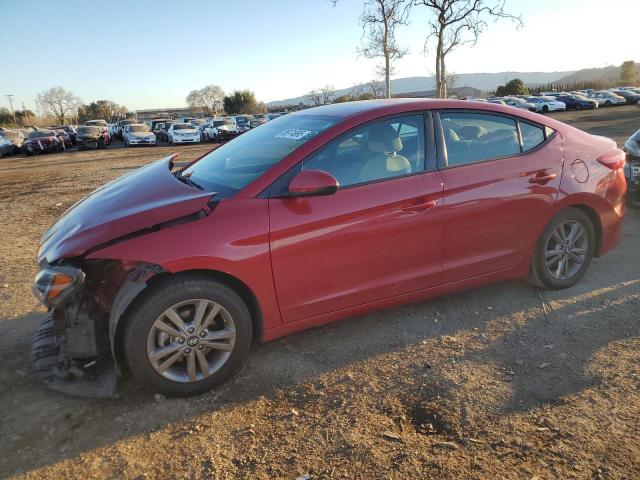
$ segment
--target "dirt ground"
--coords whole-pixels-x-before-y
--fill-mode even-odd
[[[627,212],[623,243],[608,256],[595,260],[585,279],[573,288],[559,292],[540,292],[525,282],[502,283],[343,321],[255,347],[244,369],[220,389],[191,399],[163,399],[124,379],[119,399],[92,400],[70,397],[47,390],[27,372],[30,338],[44,312],[30,292],[39,237],[64,210],[102,183],[177,149],[185,161],[211,149],[212,145],[76,152],[0,159],[0,477],[37,478],[197,478],[520,479],[639,479],[640,467],[640,210]],[[620,144],[640,126],[640,108],[620,107],[588,112],[558,114],[554,117],[595,134],[611,136]]]

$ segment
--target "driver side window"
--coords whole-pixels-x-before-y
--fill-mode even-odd
[[[302,168],[326,171],[334,176],[342,187],[377,181],[411,174],[425,170],[425,148],[424,119],[422,115],[413,115],[389,119],[357,128],[331,142],[319,152],[304,160]]]

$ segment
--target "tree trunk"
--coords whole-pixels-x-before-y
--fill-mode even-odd
[[[391,97],[390,73],[390,60],[388,52],[385,56],[385,74],[386,94],[386,98],[390,99]]]
[[[442,38],[439,34],[436,52],[436,95],[438,98],[442,98],[442,81],[441,62],[441,58],[443,53],[443,49]]]
[[[442,90],[442,94],[440,98],[446,99],[448,94],[447,89],[447,81],[445,63],[445,57],[443,52],[440,59],[441,63],[440,70],[441,80]]]

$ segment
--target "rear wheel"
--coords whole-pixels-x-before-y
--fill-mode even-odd
[[[596,239],[594,227],[588,216],[580,210],[575,208],[568,208],[556,216],[545,228],[536,245],[531,265],[530,281],[545,288],[557,290],[570,287],[579,281],[586,272],[594,255]]]
[[[575,105],[575,109],[577,110],[581,110],[582,108],[582,107],[579,103]]]
[[[252,336],[252,325],[248,308],[237,293],[222,283],[203,276],[192,276],[171,278],[158,285],[137,302],[127,319],[124,341],[125,354],[131,371],[140,381],[153,390],[171,396],[184,396],[202,393],[221,384],[235,372],[249,352]]]

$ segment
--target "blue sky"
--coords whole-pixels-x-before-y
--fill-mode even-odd
[[[37,93],[58,84],[73,92],[85,102],[101,99],[111,99],[132,109],[182,106],[188,91],[213,83],[230,92],[235,89],[252,89],[260,100],[269,101],[300,95],[328,83],[340,89],[375,77],[375,62],[358,57],[356,51],[361,35],[358,18],[362,10],[363,0],[339,0],[335,8],[328,0],[156,1],[101,0],[97,2],[69,0],[56,4],[42,0],[0,0],[0,106],[8,106],[4,94],[15,94],[14,106],[34,109],[34,100]],[[618,64],[627,59],[640,60],[640,42],[637,37],[638,7],[636,0],[507,0],[507,10],[522,15],[525,25],[519,31],[508,21],[491,23],[477,45],[461,47],[449,57],[447,69],[460,73],[512,71],[557,71]],[[433,75],[433,54],[423,54],[426,10],[417,9],[412,12],[410,25],[398,34],[400,43],[410,48],[410,54],[397,63],[395,77]]]

